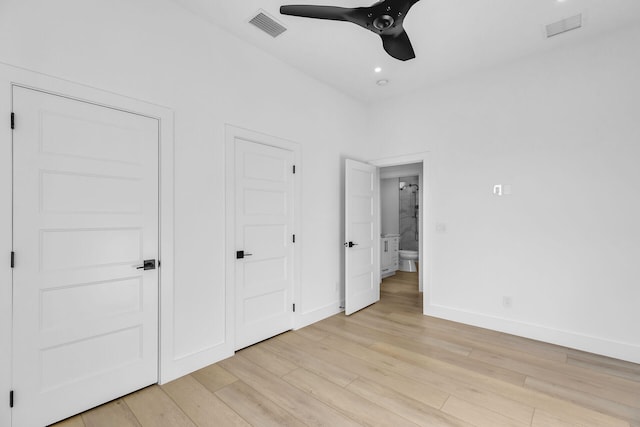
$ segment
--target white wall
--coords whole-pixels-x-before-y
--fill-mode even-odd
[[[302,249],[302,293],[296,296],[298,326],[339,311],[341,274],[340,258],[342,251],[341,176],[342,158],[363,152],[365,140],[360,136],[365,124],[365,110],[361,104],[310,78],[222,31],[213,27],[167,0],[63,0],[54,2],[43,0],[3,0],[0,7],[0,62],[6,63],[168,107],[175,115],[175,237],[174,350],[170,357],[176,362],[173,377],[213,362],[230,351],[229,339],[225,335],[224,252],[225,220],[225,164],[224,147],[226,123],[298,142],[302,152],[302,164],[297,168],[302,178],[303,197],[302,228],[295,231]],[[0,199],[5,206],[10,202],[10,183],[1,182]],[[4,291],[10,286],[10,275],[3,268],[0,285]],[[10,252],[10,242],[2,240],[0,253]],[[8,350],[4,346],[0,352],[0,362],[4,362]],[[2,168],[10,168],[10,159],[2,158]],[[0,384],[0,390],[8,390],[8,384]]]
[[[571,49],[558,50],[505,65],[371,107],[370,123],[393,122],[396,126],[373,131],[369,138],[378,141],[379,157],[430,150],[433,167],[426,179],[431,179],[431,216],[426,223],[431,231],[431,284],[426,291],[426,313],[640,362],[639,308],[640,294],[640,119],[640,28],[625,30]],[[501,197],[492,196],[493,184],[512,184],[513,195]],[[512,298],[511,308],[503,307],[503,296]],[[436,232],[436,223],[446,226],[445,232]]]
[[[399,234],[399,179],[397,178],[380,179],[381,219],[381,235],[392,234]]]

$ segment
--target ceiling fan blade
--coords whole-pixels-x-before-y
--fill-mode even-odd
[[[349,13],[354,9],[338,7],[330,6],[304,5],[285,5],[280,8],[280,14],[288,15],[311,18],[344,21],[349,21]]]
[[[381,34],[380,36],[383,42],[383,46],[385,50],[390,56],[403,61],[409,60],[415,58],[415,54],[407,33],[403,30],[396,34]]]

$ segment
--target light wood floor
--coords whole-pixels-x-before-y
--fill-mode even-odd
[[[620,361],[508,335],[423,316],[414,273],[401,273],[383,281],[381,302],[351,316],[337,315],[295,332],[289,332],[240,351],[233,357],[162,386],[152,386],[59,423],[56,427],[201,426],[416,426],[598,426],[640,426],[640,365]]]

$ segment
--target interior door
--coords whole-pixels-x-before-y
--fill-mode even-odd
[[[236,138],[234,142],[235,148],[235,225],[236,259],[235,268],[236,310],[236,349],[240,349],[288,330],[293,327],[293,278],[294,266],[293,259],[294,193],[293,152],[288,150]]]
[[[380,243],[379,220],[379,179],[377,167],[368,164],[348,159],[345,162],[345,302],[345,313],[349,315],[380,300]]]
[[[158,366],[158,274],[154,267],[158,252],[158,120],[35,90],[13,86],[13,110],[16,116],[13,134],[14,170],[14,238],[15,265],[13,276],[13,386],[14,394],[13,425],[18,426],[44,426],[156,382]],[[150,260],[143,269],[143,260]]]

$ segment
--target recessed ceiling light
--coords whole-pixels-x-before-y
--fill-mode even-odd
[[[374,67],[374,72],[379,73],[383,70],[382,69],[381,67],[376,67],[375,69]]]
[[[381,79],[377,81],[376,84],[380,86],[384,86],[388,84],[389,82],[389,80],[387,79]]]

